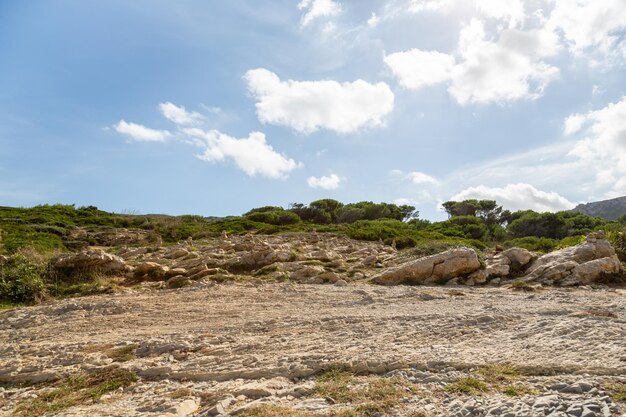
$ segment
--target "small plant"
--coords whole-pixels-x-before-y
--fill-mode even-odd
[[[115,362],[126,362],[132,360],[136,358],[135,352],[139,345],[133,344],[116,348],[111,348],[104,353]]]
[[[505,383],[517,379],[519,375],[518,369],[509,364],[491,364],[486,366],[479,368],[477,372],[487,383],[492,384],[496,384]]]
[[[449,392],[465,394],[470,395],[481,395],[481,394],[489,391],[488,385],[484,382],[477,378],[472,376],[460,378],[459,379],[446,386],[445,390]]]
[[[619,382],[606,385],[606,388],[609,394],[615,401],[622,402],[626,403],[626,382]]]

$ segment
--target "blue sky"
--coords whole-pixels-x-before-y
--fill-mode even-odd
[[[44,203],[75,203],[120,212],[219,215],[239,214],[259,205],[284,205],[328,197],[346,202],[362,200],[391,201],[416,205],[424,218],[439,219],[438,203],[449,199],[494,198],[509,209],[562,210],[581,202],[626,195],[626,8],[622,0],[426,0],[163,1],[9,0],[0,2],[0,205],[27,206]]]

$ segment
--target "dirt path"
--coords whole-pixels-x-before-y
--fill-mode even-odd
[[[337,286],[277,284],[198,284],[195,288],[81,298],[0,313],[0,381],[8,385],[0,390],[0,414],[10,416],[16,405],[52,384],[51,380],[83,370],[91,371],[113,363],[137,373],[139,382],[94,401],[58,411],[58,415],[185,415],[204,410],[204,415],[217,414],[221,409],[208,410],[230,394],[237,398],[225,402],[224,413],[244,407],[252,401],[275,403],[325,414],[340,406],[327,401],[326,407],[314,394],[297,395],[297,389],[324,370],[339,367],[356,374],[402,375],[426,390],[440,389],[442,394],[424,404],[415,403],[433,415],[485,415],[490,411],[464,414],[449,403],[458,396],[464,408],[467,398],[444,390],[451,381],[482,365],[507,363],[515,366],[536,390],[528,407],[547,394],[567,397],[567,389],[581,379],[592,385],[569,402],[594,398],[588,391],[602,391],[603,385],[626,380],[626,290],[546,290],[527,294],[500,288],[382,287],[363,285]],[[249,383],[266,384],[267,380],[282,381],[286,385],[262,394],[241,396],[241,387]],[[596,415],[620,415],[620,404],[605,401]],[[410,415],[397,406],[388,415]],[[488,402],[502,396],[494,392],[482,397]],[[566,384],[562,391],[547,388],[556,383]],[[17,383],[43,383],[30,387],[10,386]],[[120,352],[128,353],[127,357],[117,357]]]

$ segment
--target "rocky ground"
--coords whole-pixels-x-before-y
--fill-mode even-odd
[[[578,416],[626,416],[626,293],[625,289],[549,288],[526,292],[503,287],[379,286],[358,282],[336,285],[315,285],[257,279],[246,282],[217,282],[201,279],[182,289],[129,289],[126,293],[69,299],[0,313],[0,415],[119,416],[213,416],[218,415],[307,417],[312,416]]]

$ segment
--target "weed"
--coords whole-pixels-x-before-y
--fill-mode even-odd
[[[513,397],[525,395],[538,395],[539,391],[522,384],[512,384],[503,388],[501,391],[505,395]]]
[[[139,345],[134,344],[130,344],[130,345],[114,348],[109,349],[104,353],[115,362],[126,362],[132,360],[136,358],[135,352]]]
[[[454,393],[458,393],[472,395],[481,395],[481,394],[489,391],[488,385],[484,382],[472,376],[460,378],[445,387],[446,391]]]
[[[490,384],[497,384],[506,383],[516,379],[519,377],[519,371],[514,366],[504,363],[506,364],[492,364],[479,368],[477,372],[484,380],[486,382]]]
[[[606,388],[609,394],[615,401],[622,402],[626,403],[626,382],[615,382],[617,383],[607,384]]]

